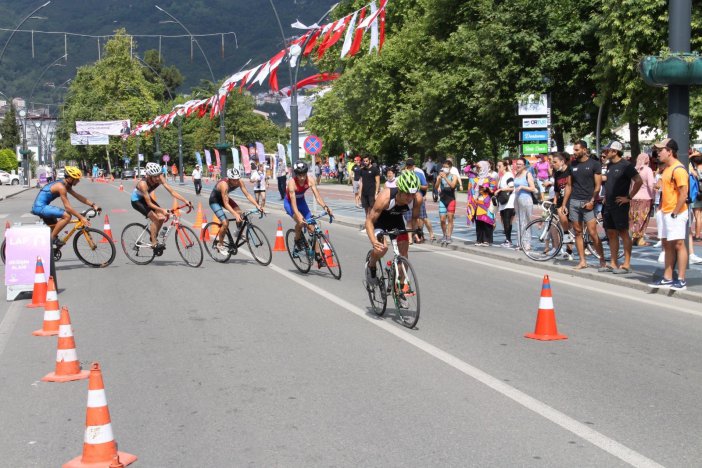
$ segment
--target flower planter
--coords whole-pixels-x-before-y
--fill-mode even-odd
[[[696,54],[677,54],[666,57],[646,56],[639,64],[639,71],[646,84],[653,86],[682,85],[702,85],[702,57]]]

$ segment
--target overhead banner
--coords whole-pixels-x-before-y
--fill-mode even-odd
[[[101,121],[76,121],[76,132],[80,134],[84,132],[95,135],[95,134],[99,134],[112,136],[129,135],[130,131],[130,120]]]
[[[109,145],[109,139],[108,135],[81,134],[77,134],[71,133],[70,136],[71,145],[75,146],[88,145]]]

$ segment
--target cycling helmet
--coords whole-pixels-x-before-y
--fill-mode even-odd
[[[308,164],[303,161],[297,161],[293,166],[294,173],[300,175],[307,174],[308,170]]]
[[[233,168],[227,170],[227,177],[230,179],[235,179],[233,180],[240,179],[240,174],[238,170]]]
[[[159,164],[152,162],[148,162],[145,167],[145,172],[147,176],[153,176],[160,175],[162,170]]]
[[[72,166],[67,166],[64,168],[65,174],[66,176],[77,180],[81,178],[82,176],[82,172],[79,168]]]
[[[413,194],[417,192],[420,186],[420,181],[418,177],[414,171],[405,170],[397,177],[397,181],[396,183],[397,187],[400,192],[411,193]]]

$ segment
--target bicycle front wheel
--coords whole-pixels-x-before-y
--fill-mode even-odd
[[[217,235],[211,236],[209,241],[203,240],[204,247],[210,257],[217,262],[221,263],[225,263],[231,258],[231,253],[229,250],[229,244],[228,237],[226,234],[223,240],[223,244],[227,251],[226,254],[221,251],[217,248]],[[220,223],[210,222],[202,230],[209,232],[211,228],[213,232],[221,227]]]
[[[202,264],[203,258],[203,254],[202,247],[198,238],[194,231],[188,227],[181,224],[178,224],[176,231],[175,240],[176,246],[179,253],[183,259],[189,266],[197,268]]]
[[[156,254],[150,245],[150,234],[146,226],[138,223],[131,223],[124,227],[121,236],[121,245],[126,256],[134,263],[140,265],[144,265],[152,262]]]
[[[307,273],[310,271],[312,264],[312,258],[309,254],[309,245],[303,232],[302,235],[302,239],[304,242],[304,249],[299,251],[295,247],[295,229],[289,229],[286,234],[286,245],[290,258],[297,269],[302,273]]]
[[[78,258],[85,264],[93,267],[100,268],[108,266],[113,262],[116,254],[114,243],[107,234],[100,230],[92,228],[85,228],[74,234],[73,248]]]
[[[372,250],[367,253],[365,267],[365,278],[364,282],[368,295],[373,313],[379,316],[383,316],[386,310],[387,302],[387,298],[386,285],[388,280],[385,276],[385,271],[380,262],[376,265],[376,280],[375,284],[368,283],[370,276],[368,269],[368,265],[372,252]]]
[[[342,273],[339,259],[334,248],[331,243],[328,236],[323,233],[318,233],[318,239],[322,249],[322,255],[327,268],[334,278],[338,280],[341,278]]]
[[[249,224],[246,231],[247,243],[250,251],[255,260],[261,265],[266,266],[270,264],[272,260],[272,252],[270,244],[267,238],[261,229],[257,226]]]
[[[563,236],[562,232],[556,223],[548,219],[535,219],[528,223],[522,232],[520,238],[520,246],[527,257],[536,261],[545,261],[554,258],[559,252],[562,246]]]
[[[420,299],[418,281],[413,268],[409,261],[404,257],[400,256],[397,260],[397,274],[394,279],[393,292],[395,299],[397,312],[404,326],[408,328],[414,328],[419,320],[420,312]]]

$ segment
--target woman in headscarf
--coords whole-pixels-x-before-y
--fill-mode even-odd
[[[483,185],[487,184],[488,195],[492,195],[497,187],[497,180],[490,176],[490,166],[488,162],[484,160],[478,162],[472,169],[473,172],[469,174],[469,178],[467,194],[467,224],[470,226],[475,220],[477,209],[479,204],[478,199],[480,194],[480,190]]]
[[[643,183],[638,191],[631,200],[629,216],[632,233],[632,240],[634,245],[643,246],[648,245],[644,239],[645,232],[650,219],[650,211],[655,189],[655,178],[652,170],[649,166],[650,159],[649,155],[645,153],[640,153],[636,160],[636,168],[643,181]]]

